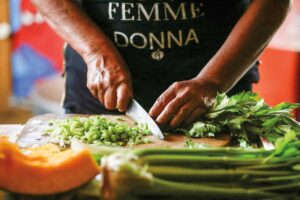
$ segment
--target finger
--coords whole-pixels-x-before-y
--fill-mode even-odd
[[[152,108],[150,109],[149,113],[155,120],[159,115],[169,103],[171,101],[177,96],[172,88],[169,88],[158,98]]]
[[[102,105],[104,105],[104,100],[105,88],[103,88],[103,86],[99,81],[97,87],[95,94],[96,92],[97,96],[96,96]]]
[[[97,90],[97,94],[98,100],[99,100],[101,104],[105,106],[104,102],[104,98],[105,90],[103,89],[99,89]]]
[[[87,88],[94,97],[98,97],[97,96],[96,92],[97,88],[95,85],[96,84],[87,83],[86,86]]]
[[[88,88],[90,92],[94,97],[98,98],[98,96],[97,87],[95,86],[92,86],[88,87]]]
[[[182,122],[186,120],[197,106],[197,102],[192,100],[182,106],[175,115],[173,119],[172,119],[170,123],[170,127],[173,128],[178,127]]]
[[[115,87],[109,87],[111,88],[107,88],[104,95],[104,104],[106,108],[106,109],[111,110],[112,110],[116,109],[117,97],[117,93]]]
[[[183,95],[174,99],[166,106],[165,107],[161,113],[157,118],[156,120],[159,124],[163,125],[168,123],[177,112],[179,109],[181,107],[187,102],[189,101],[189,96],[185,95]]]
[[[117,109],[121,112],[125,112],[128,106],[130,101],[132,98],[132,91],[129,85],[128,84],[122,83],[117,89]]]
[[[194,110],[193,111],[190,115],[185,121],[189,124],[190,124],[196,121],[202,114],[206,112],[206,110],[203,106],[199,106],[201,107],[198,107]]]

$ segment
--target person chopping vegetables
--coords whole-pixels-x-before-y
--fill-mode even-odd
[[[259,80],[257,59],[285,18],[291,6],[292,0],[231,0],[227,1],[211,0],[127,0],[121,1],[99,0],[84,0],[80,2],[73,0],[31,0],[35,5],[50,25],[68,44],[65,50],[65,61],[66,87],[64,105],[67,113],[98,114],[117,111],[124,112],[133,97],[140,103],[161,126],[174,128],[184,123],[190,123],[205,112],[218,92],[226,92],[230,94],[251,90],[253,84]]]

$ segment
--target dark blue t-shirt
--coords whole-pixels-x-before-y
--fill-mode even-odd
[[[82,7],[91,18],[107,35],[114,43],[124,58],[129,69],[132,75],[134,91],[134,96],[147,110],[151,107],[160,94],[168,88],[173,82],[185,80],[195,77],[219,49],[226,39],[234,26],[247,8],[250,0],[229,0],[225,1],[215,0],[121,0],[117,1],[99,0],[83,0]],[[66,48],[66,66],[67,82],[66,97],[64,106],[71,112],[78,113],[99,113],[103,112],[103,108],[94,96],[93,98],[86,87],[86,66],[80,57],[71,47]],[[257,66],[254,66],[242,79],[233,91],[249,90],[252,83],[258,81],[258,75]]]

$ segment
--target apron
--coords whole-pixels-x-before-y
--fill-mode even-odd
[[[90,18],[97,24],[114,43],[125,60],[132,77],[134,92],[134,97],[146,110],[150,109],[157,98],[173,83],[177,81],[187,80],[195,77],[220,48],[228,36],[231,30],[247,8],[250,2],[249,0],[230,0],[226,1],[214,0],[121,0],[117,1],[99,0],[84,0],[81,5]],[[68,113],[95,114],[108,113],[93,95],[92,96],[86,86],[86,66],[81,57],[68,45],[65,52],[66,78],[66,91],[64,105]],[[251,90],[251,85],[259,80],[257,65],[255,64],[249,71],[237,84],[229,93],[232,94],[245,90]]]

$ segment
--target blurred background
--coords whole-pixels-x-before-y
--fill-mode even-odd
[[[48,26],[43,19],[31,4],[29,0],[0,0],[0,123],[24,123],[29,118],[34,115],[46,113],[63,113],[61,106],[61,102],[64,88],[63,71],[63,42]],[[268,104],[274,105],[283,101],[294,102],[300,102],[300,0],[295,0],[293,8],[286,21],[262,55],[260,59],[263,62],[260,66],[261,81],[254,86],[254,91],[264,98]],[[300,121],[300,110],[295,114]]]

